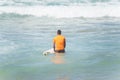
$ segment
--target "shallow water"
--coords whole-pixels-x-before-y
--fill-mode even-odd
[[[119,70],[120,64],[120,54],[119,56],[120,48],[120,19],[118,18],[97,18],[93,19],[77,18],[48,18],[44,17],[40,18],[31,16],[27,17],[21,16],[15,17],[6,15],[9,17],[1,17],[0,22],[0,75],[0,79],[3,80],[102,80],[119,80],[120,78],[120,68]],[[57,29],[61,29],[64,36],[66,36],[67,43],[66,52],[64,55],[58,55],[50,54],[46,56],[42,55],[42,52],[52,47],[52,40],[55,35],[56,35],[56,31]]]

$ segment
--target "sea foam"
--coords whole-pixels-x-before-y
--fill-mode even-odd
[[[0,14],[4,14],[5,13],[10,14],[8,13],[13,13],[21,15],[30,15],[38,17],[42,17],[45,16],[49,17],[62,18],[66,18],[81,17],[86,17],[90,18],[103,17],[107,16],[108,17],[120,17],[120,6],[116,5],[102,6],[99,5],[95,6],[15,6],[17,7],[13,6],[4,6],[0,7]]]

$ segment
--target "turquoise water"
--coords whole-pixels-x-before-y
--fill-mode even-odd
[[[0,80],[120,80],[120,0],[1,0],[0,3]],[[62,29],[62,34],[65,36],[67,41],[66,52],[65,54],[50,54],[46,56],[42,55],[43,51],[47,50],[52,48],[52,41],[54,36],[56,36],[56,32],[58,29]]]
[[[6,17],[1,17],[0,24],[0,51],[1,49],[0,56],[0,79],[3,80],[102,80],[119,80],[120,78],[120,68],[119,70],[120,64],[120,54],[119,56],[120,48],[120,19],[118,18],[108,18],[90,19],[72,18],[68,19],[62,18],[45,18],[47,17],[39,18],[30,16],[28,17],[21,16],[17,17],[10,16],[6,15]],[[52,54],[50,54],[46,56],[42,55],[42,52],[52,47],[52,40],[55,35],[56,35],[56,31],[57,29],[61,29],[63,33],[64,36],[66,36],[67,42],[66,52],[64,55],[56,56]]]

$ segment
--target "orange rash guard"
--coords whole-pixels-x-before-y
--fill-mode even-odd
[[[53,40],[53,42],[55,45],[55,50],[64,50],[65,46],[64,47],[65,43],[65,37],[61,35],[57,35]]]

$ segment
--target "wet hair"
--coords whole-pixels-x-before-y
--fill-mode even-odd
[[[61,30],[57,30],[57,34],[61,34]]]

